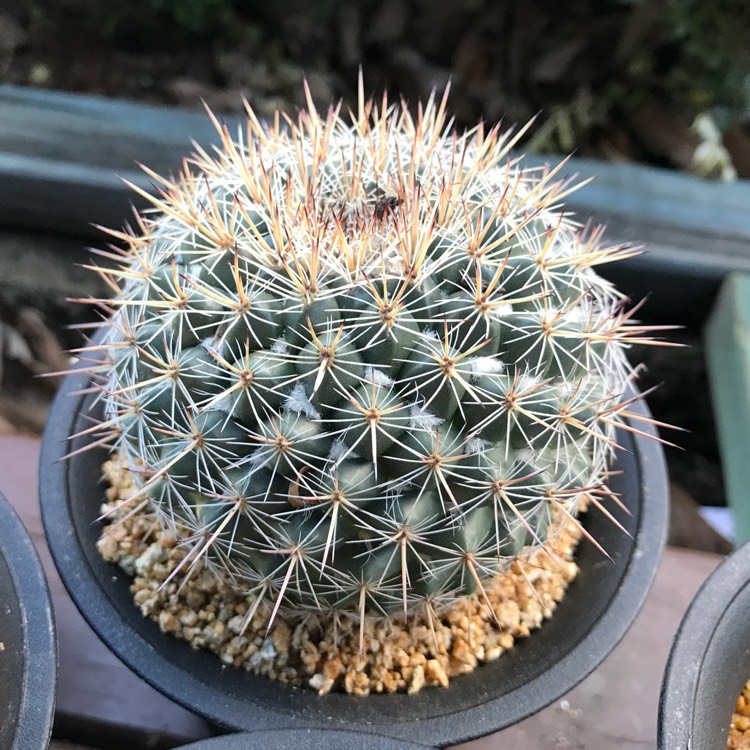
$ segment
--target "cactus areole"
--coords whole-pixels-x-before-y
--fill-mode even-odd
[[[115,269],[101,270],[115,290],[101,343],[107,361],[95,367],[106,417],[94,430],[124,457],[160,519],[190,549],[185,565],[200,558],[276,617],[294,618],[322,611],[381,616],[444,608],[467,594],[483,595],[483,584],[521,554],[542,546],[553,518],[575,518],[583,498],[602,508],[616,427],[632,416],[624,396],[632,373],[624,352],[645,330],[631,323],[620,296],[593,268],[633,253],[629,248],[602,246],[600,231],[582,228],[562,212],[559,201],[573,188],[552,170],[526,169],[508,153],[520,136],[480,127],[458,136],[445,117],[446,102],[431,98],[414,116],[404,108],[360,99],[357,112],[345,116],[335,108],[320,116],[311,103],[297,118],[262,125],[248,108],[247,129],[234,137],[217,122],[223,143],[213,152],[199,150],[175,179],[156,176],[160,192],[132,230],[111,233],[130,246]]]

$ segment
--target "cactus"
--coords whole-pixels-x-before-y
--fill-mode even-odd
[[[363,100],[347,119],[335,108],[319,115],[308,96],[308,110],[266,126],[247,107],[247,130],[236,139],[214,118],[222,143],[214,152],[199,150],[175,179],[150,174],[160,187],[157,198],[140,190],[155,208],[138,216],[136,227],[110,234],[129,245],[114,268],[99,268],[115,291],[98,347],[104,359],[93,367],[106,416],[92,431],[124,456],[151,508],[188,549],[185,565],[203,560],[234,586],[267,606],[271,615],[292,618],[322,611],[394,616],[427,607],[436,611],[471,593],[483,597],[485,583],[521,554],[544,546],[553,518],[575,518],[584,497],[601,509],[618,424],[628,415],[625,394],[632,373],[624,352],[645,330],[632,322],[621,297],[593,268],[629,255],[632,249],[602,246],[600,231],[582,228],[561,212],[558,202],[573,188],[553,170],[527,168],[508,154],[522,134],[479,127],[462,135],[452,133],[444,99],[432,98],[413,116],[403,107]]]

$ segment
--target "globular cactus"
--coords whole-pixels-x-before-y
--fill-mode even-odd
[[[111,233],[130,245],[116,268],[100,269],[116,292],[99,346],[106,359],[95,367],[107,416],[95,431],[123,455],[160,519],[188,549],[185,565],[202,559],[268,611],[290,618],[320,611],[383,615],[438,609],[476,591],[520,554],[543,546],[553,518],[575,518],[582,497],[601,507],[617,424],[622,422],[631,370],[623,352],[643,331],[630,322],[621,298],[592,268],[630,254],[628,248],[602,247],[600,231],[582,229],[560,211],[559,202],[572,187],[549,170],[526,169],[508,154],[518,137],[479,127],[461,136],[451,132],[443,101],[432,99],[413,117],[405,108],[360,99],[358,111],[345,119],[336,108],[321,117],[312,105],[297,118],[262,125],[248,108],[247,130],[236,140],[217,122],[223,145],[210,153],[200,149],[174,180],[151,175],[161,187],[152,212],[140,215],[136,229]]]

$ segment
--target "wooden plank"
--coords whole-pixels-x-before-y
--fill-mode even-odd
[[[218,141],[217,134],[206,113],[132,103],[91,96],[0,85],[0,223],[102,238],[90,224],[119,227],[131,214],[130,203],[142,206],[143,202],[122,181],[123,177],[146,189],[152,189],[151,181],[137,168],[136,161],[147,164],[153,169],[166,174],[180,166],[181,159],[191,151],[193,140],[207,146]],[[236,116],[225,119],[235,131],[241,121]]]
[[[735,522],[736,542],[741,543],[750,540],[750,453],[750,274],[731,274],[725,281],[704,332],[707,355],[706,359],[722,460],[722,465],[728,503],[732,509]]]
[[[173,167],[190,148],[191,140],[206,143],[216,140],[216,132],[204,112],[184,110],[172,107],[150,105],[92,96],[4,85],[0,85],[0,152],[54,162],[68,163],[116,172],[123,170],[132,170],[136,161],[149,164],[152,168],[168,170]],[[240,123],[239,118],[231,117],[229,122]]]
[[[183,110],[173,107],[148,105],[84,95],[0,85],[0,153],[112,172],[135,172],[135,162],[139,161],[158,171],[172,169],[190,149],[192,140],[206,145],[216,142],[216,132],[204,112]],[[615,164],[582,158],[571,158],[562,173],[567,175],[576,174],[580,180],[593,179],[592,183],[568,197],[567,202],[571,207],[602,216],[624,218],[618,224],[625,232],[630,223],[664,229],[673,228],[682,232],[739,240],[750,239],[750,182],[724,183],[706,181],[673,171],[632,164]],[[559,164],[560,156],[529,155],[524,159],[528,165]],[[731,244],[732,255],[748,259],[748,251],[739,244]],[[240,117],[222,115],[232,131],[243,122]],[[89,179],[93,173],[79,172],[78,179]]]
[[[658,227],[674,227],[684,231],[694,231],[722,237],[750,238],[750,214],[747,209],[750,202],[750,182],[743,181],[731,182],[708,181],[678,172],[644,165],[603,162],[599,160],[573,157],[562,172],[570,175],[575,174],[580,181],[591,179],[591,183],[565,200],[570,206],[583,205],[591,212],[624,217],[629,220]],[[523,160],[530,165],[559,164],[559,158],[540,155],[529,155]],[[740,256],[748,256],[737,247]]]
[[[134,168],[136,159],[165,174],[176,167],[194,139],[205,146],[216,142],[216,134],[206,114],[79,95],[7,86],[0,86],[0,223],[66,232],[102,239],[91,223],[118,227],[130,214],[130,204],[143,205],[116,175],[150,188],[149,180]],[[577,173],[582,180],[595,175],[595,181],[570,196],[567,203],[582,219],[590,216],[609,225],[609,239],[649,245],[648,255],[600,270],[628,293],[639,299],[658,289],[648,304],[661,317],[684,323],[698,322],[705,316],[723,277],[731,271],[750,272],[750,183],[716,183],[665,170],[637,165],[624,165],[574,158],[563,168],[563,175]],[[558,157],[529,156],[528,164],[559,163]],[[227,120],[231,130],[238,126],[239,119],[233,115]]]
[[[42,560],[53,599],[59,647],[59,676],[54,735],[59,738],[112,750],[130,750],[134,747],[168,748],[213,735],[213,729],[201,719],[170,701],[154,690],[123,665],[102,643],[83,619],[68,595],[57,573],[47,548],[38,507],[36,483],[39,443],[36,439],[0,436],[0,454],[2,462],[0,486],[28,529]]]

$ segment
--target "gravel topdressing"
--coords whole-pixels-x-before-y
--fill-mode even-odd
[[[750,750],[750,679],[745,684],[742,692],[738,698],[730,726],[730,729],[727,741],[727,747],[731,750]]]
[[[264,604],[253,610],[254,598],[237,592],[200,561],[187,572],[183,569],[163,585],[187,553],[174,536],[163,530],[147,507],[113,509],[135,491],[134,479],[124,464],[114,457],[104,465],[104,475],[110,486],[101,513],[109,515],[98,542],[99,553],[133,577],[131,590],[135,604],[166,632],[185,640],[195,648],[209,648],[225,663],[293,685],[310,687],[322,694],[335,690],[360,696],[373,693],[416,692],[426,686],[447,686],[451,678],[472,671],[479,663],[493,661],[549,618],[579,569],[572,558],[581,533],[576,526],[561,516],[543,551],[517,561],[485,587],[492,614],[480,595],[466,596],[446,611],[407,618],[368,618],[361,627],[358,618],[322,613],[291,624],[277,617],[270,631],[266,630],[270,612]]]

